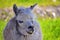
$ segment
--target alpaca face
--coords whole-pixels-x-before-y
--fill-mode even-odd
[[[13,9],[15,13],[17,22],[19,26],[18,29],[20,30],[18,31],[25,35],[28,35],[33,33],[34,31],[34,14],[32,13],[32,9],[33,9],[35,5],[28,8],[24,8],[24,7],[17,8],[16,4],[15,6],[14,4]]]

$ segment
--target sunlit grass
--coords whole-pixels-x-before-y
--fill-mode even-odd
[[[42,25],[41,26],[43,34],[43,40],[60,40],[60,18],[56,18],[58,19],[50,19],[48,20],[49,19],[42,20],[40,18],[38,22]]]
[[[55,5],[53,6],[60,5],[60,1],[58,0],[56,0],[56,2],[51,1],[53,0],[0,0],[0,8],[10,7],[14,5],[12,4],[17,4],[19,6],[28,6],[32,5],[36,3],[41,6],[46,6],[53,5],[51,6]]]
[[[7,22],[6,22],[2,20],[0,20],[0,40],[3,40],[3,29],[4,29]]]

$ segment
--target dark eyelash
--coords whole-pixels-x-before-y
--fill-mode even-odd
[[[19,23],[23,23],[23,21],[19,21]]]

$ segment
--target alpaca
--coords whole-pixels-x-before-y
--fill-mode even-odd
[[[33,9],[36,5],[36,4],[33,5],[27,8],[23,7],[18,8],[15,3],[13,6],[13,10],[15,14],[15,15],[7,24],[5,28],[3,33],[4,37],[4,40],[42,40],[42,34],[41,29],[39,25],[36,21],[34,15],[32,11]]]

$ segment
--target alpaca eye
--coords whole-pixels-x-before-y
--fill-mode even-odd
[[[19,21],[19,23],[23,23],[23,21]]]

